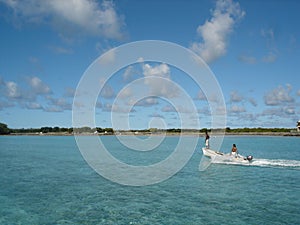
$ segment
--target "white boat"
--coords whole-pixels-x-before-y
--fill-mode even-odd
[[[227,162],[241,164],[239,163],[248,164],[252,162],[253,156],[250,155],[245,157],[239,154],[234,155],[229,153],[227,154],[209,149],[204,147],[203,149],[202,147],[203,155],[208,157],[211,158],[212,162],[219,163],[225,163]]]

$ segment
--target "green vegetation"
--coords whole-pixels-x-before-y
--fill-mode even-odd
[[[292,130],[289,128],[260,128],[262,127],[254,128],[246,128],[248,127],[242,128],[240,128],[230,129],[228,126],[225,131],[227,132],[225,133],[255,133],[272,132],[276,132],[274,133],[283,132],[289,132]]]
[[[113,134],[114,130],[111,128],[99,128],[101,127],[93,128],[88,127],[74,128],[69,128],[54,126],[56,127],[51,127],[31,128],[24,128],[18,129],[8,128],[7,124],[1,123],[0,124],[0,135],[15,134],[50,134],[48,133],[60,134],[64,133],[65,134],[72,134],[74,130],[74,133],[97,133],[102,134],[100,133],[107,134]]]
[[[296,129],[286,128],[260,128],[262,127],[254,128],[233,128],[228,127],[224,129],[211,129],[203,128],[199,130],[193,129],[182,129],[178,128],[162,129],[155,128],[136,130],[130,130],[130,132],[135,133],[143,134],[156,133],[178,134],[183,133],[200,133],[202,134],[206,132],[219,132],[224,131],[228,134],[236,134],[243,133],[243,134],[247,133],[251,134],[268,133],[288,133],[292,131],[296,131]],[[52,127],[30,128],[13,129],[8,127],[5,123],[0,123],[0,135],[17,134],[74,134],[72,133],[79,134],[113,134],[116,132],[111,128],[103,128],[99,127],[93,128],[89,127],[71,128],[57,127],[59,126]]]
[[[6,124],[2,123],[0,123],[0,134],[2,135],[9,134],[11,132],[9,128],[8,128]]]

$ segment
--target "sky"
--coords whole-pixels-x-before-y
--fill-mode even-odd
[[[207,0],[200,1],[194,0],[155,1],[139,0],[105,1],[87,0],[46,0],[42,1],[28,0],[0,0],[0,122],[7,124],[11,128],[34,128],[46,126],[72,127],[72,110],[74,95],[84,73],[97,58],[108,51],[128,43],[146,40],[159,40],[174,43],[192,51],[203,59],[214,75],[222,91],[226,108],[221,110],[226,117],[226,126],[231,128],[244,127],[278,127],[295,128],[300,116],[300,77],[299,73],[300,53],[300,2],[296,0],[255,1]],[[207,128],[211,126],[212,115],[208,100],[200,87],[179,68],[162,62],[147,62],[140,58],[135,64],[125,67],[116,73],[104,84],[100,74],[95,83],[103,86],[95,105],[95,126],[100,127],[112,127],[122,129],[113,120],[113,112],[127,116],[130,129],[146,129],[151,127],[166,128]],[[182,94],[176,91],[180,86],[196,106],[197,116],[183,105],[178,109],[171,103]],[[143,79],[139,87],[148,90],[148,97],[137,100],[132,89],[126,87],[139,79]],[[127,115],[121,105],[113,105],[117,97],[123,101],[123,108],[126,104],[130,109]],[[157,77],[173,84],[164,86]],[[182,124],[181,115],[189,119],[188,123]],[[110,56],[109,60],[114,60],[113,50]],[[196,123],[195,116],[200,123]]]

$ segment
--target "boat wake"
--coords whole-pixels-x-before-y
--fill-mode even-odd
[[[254,161],[250,164],[254,166],[269,167],[286,167],[298,169],[300,170],[300,161],[296,160],[292,160],[276,159],[255,159],[257,160],[252,160]]]
[[[220,164],[238,165],[249,166],[267,167],[271,167],[288,168],[300,170],[300,161],[296,160],[275,159],[254,159],[249,163],[247,164],[238,162],[226,161],[218,159],[211,159],[211,163]]]
[[[239,165],[248,166],[265,167],[269,167],[284,168],[300,170],[300,162],[299,160],[277,159],[268,159],[254,158],[250,155],[246,157],[238,154],[238,155],[234,157],[230,154],[227,154],[210,149],[206,148],[202,148],[203,155],[200,162],[199,166],[199,170],[202,171],[206,170],[211,164],[216,164]]]

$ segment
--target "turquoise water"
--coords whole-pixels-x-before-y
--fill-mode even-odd
[[[105,179],[92,170],[82,157],[73,137],[38,137],[22,136],[18,137],[0,136],[0,224],[240,224],[300,224],[299,214],[300,206],[300,138],[292,137],[249,137],[243,136],[225,137],[221,151],[229,151],[232,143],[236,143],[241,154],[245,155],[252,154],[257,161],[251,166],[211,164],[205,171],[199,172],[199,165],[202,155],[200,150],[203,144],[203,139],[199,141],[197,150],[184,168],[174,176],[167,180],[158,184],[140,187],[124,186]],[[129,150],[122,146],[111,136],[106,136],[101,138],[113,155],[125,162],[140,165],[157,162],[165,158],[172,152],[178,141],[178,137],[168,137],[155,151],[144,153]]]

